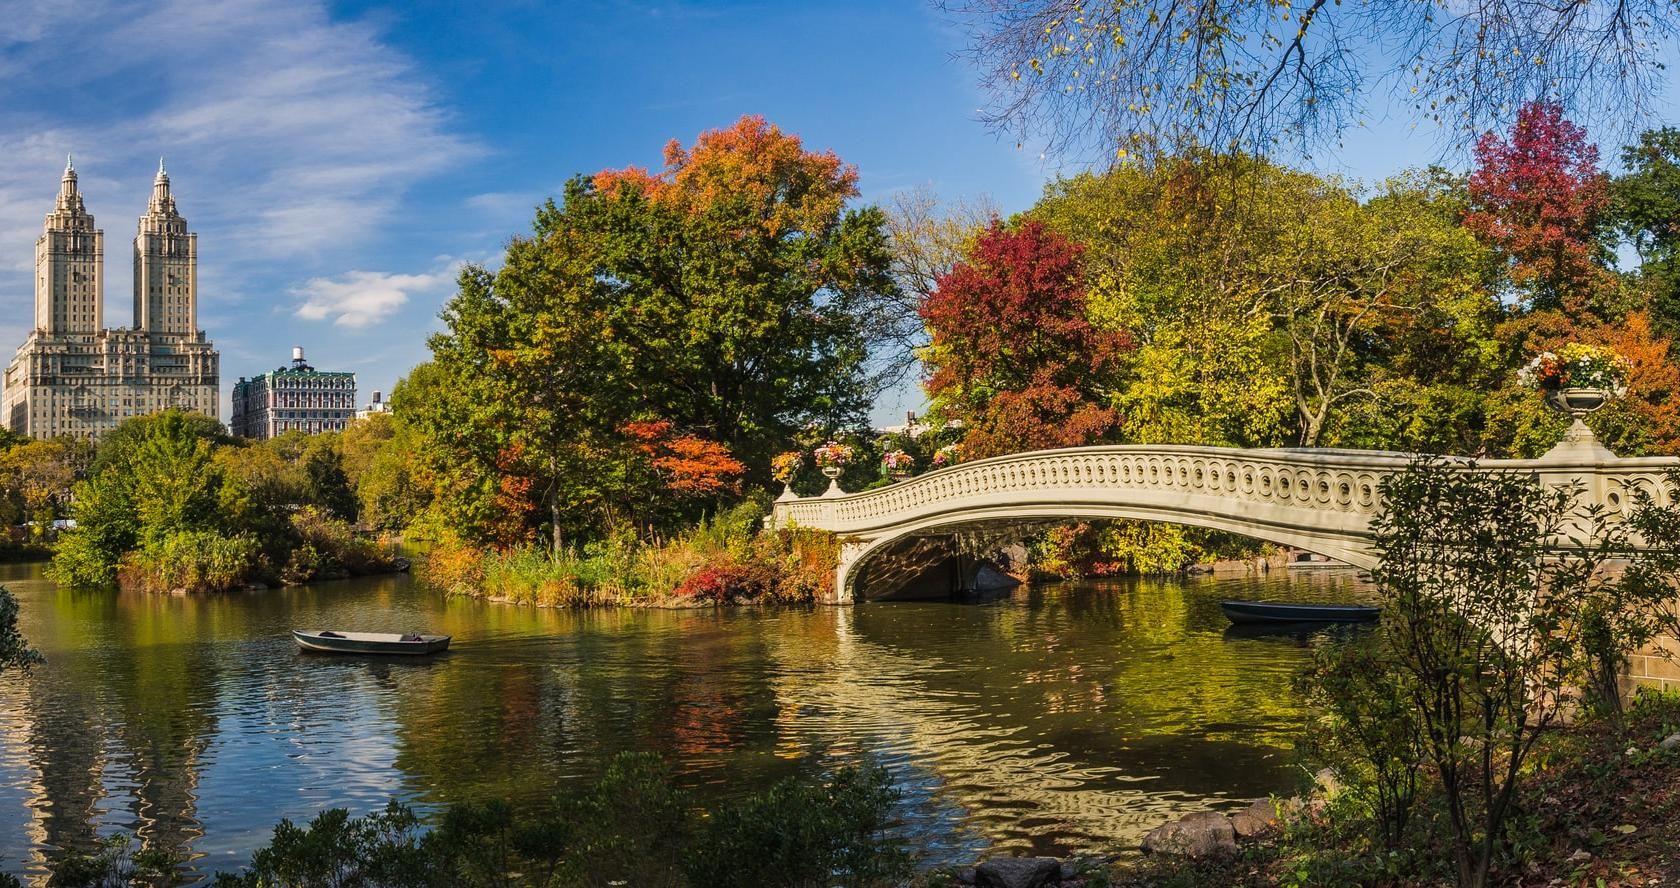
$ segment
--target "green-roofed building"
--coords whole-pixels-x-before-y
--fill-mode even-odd
[[[303,347],[294,347],[291,366],[284,366],[248,379],[242,376],[233,388],[231,430],[235,436],[264,440],[292,430],[310,433],[342,431],[356,414],[355,373],[316,370],[306,362]]]

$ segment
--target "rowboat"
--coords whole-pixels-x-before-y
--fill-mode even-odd
[[[330,630],[293,630],[292,635],[299,646],[306,650],[333,653],[368,654],[423,655],[441,652],[448,648],[452,636],[384,633],[345,632]]]
[[[1378,620],[1381,609],[1373,606],[1353,605],[1337,605],[1225,600],[1219,604],[1227,617],[1234,623],[1346,622],[1368,622]]]

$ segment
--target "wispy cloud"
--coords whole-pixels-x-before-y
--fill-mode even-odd
[[[294,294],[302,299],[295,311],[297,317],[307,320],[330,320],[337,326],[357,329],[368,327],[388,318],[414,297],[435,295],[449,288],[459,273],[460,263],[452,263],[447,267],[429,274],[398,274],[382,272],[352,271],[335,278],[314,278],[295,290]]]
[[[205,280],[269,277],[280,262],[305,270],[344,267],[396,217],[408,188],[479,153],[479,145],[451,129],[451,120],[418,67],[366,23],[334,21],[321,0],[81,0],[71,8],[55,0],[14,0],[0,31],[0,150],[8,159],[0,174],[0,311],[29,312],[31,245],[51,204],[65,152],[74,150],[88,206],[107,233],[107,295],[116,306],[126,301],[126,244],[145,201],[157,155],[167,155],[181,210],[200,234]]]

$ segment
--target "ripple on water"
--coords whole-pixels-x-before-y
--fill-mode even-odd
[[[6,567],[0,579],[20,595],[25,633],[50,657],[34,674],[0,679],[0,870],[40,875],[44,857],[118,829],[193,855],[200,872],[238,867],[280,817],[306,818],[331,805],[365,813],[396,797],[423,808],[490,796],[532,801],[587,781],[619,750],[652,750],[669,759],[681,783],[711,802],[790,776],[865,757],[888,768],[903,792],[899,818],[930,862],[968,861],[989,846],[1056,854],[1127,844],[1169,815],[1289,789],[1296,778],[1289,750],[1301,715],[1289,681],[1322,638],[1226,639],[1217,599],[1267,594],[1325,600],[1363,594],[1342,578],[1083,584],[1023,591],[986,604],[908,602],[832,608],[662,612],[556,612],[443,600],[398,577],[203,599],[77,594],[56,589],[33,568]],[[392,662],[302,655],[286,635],[295,625],[442,631],[457,637],[451,653],[432,660]]]

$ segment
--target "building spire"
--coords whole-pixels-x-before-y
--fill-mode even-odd
[[[66,167],[61,180],[61,185],[57,201],[57,207],[59,211],[80,211],[82,207],[81,198],[79,194],[78,179],[73,163],[73,157],[67,153]]]
[[[148,214],[172,216],[176,211],[170,188],[170,179],[164,164],[164,159],[160,156],[158,170],[154,180],[154,190],[148,209]]]

